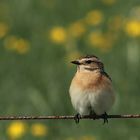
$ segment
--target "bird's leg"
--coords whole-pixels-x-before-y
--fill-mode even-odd
[[[92,110],[90,110],[90,112],[89,116],[92,116],[93,120],[97,119],[96,118],[96,113]]]
[[[102,115],[104,121],[103,124],[108,123],[108,116],[106,112],[103,114]]]
[[[77,113],[74,118],[76,124],[78,124],[81,117],[82,116],[78,113]]]

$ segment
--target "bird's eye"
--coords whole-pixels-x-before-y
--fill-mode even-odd
[[[86,63],[89,64],[93,61],[90,60],[87,60]]]

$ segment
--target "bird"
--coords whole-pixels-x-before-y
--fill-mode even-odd
[[[96,115],[102,115],[102,117],[104,121],[103,124],[108,123],[108,121],[107,116],[108,118],[107,112],[113,105],[115,101],[115,96],[112,81],[109,75],[105,72],[103,63],[97,56],[93,55],[87,55],[83,57],[82,57],[70,62],[72,63],[76,65],[77,65],[77,70],[71,82],[70,89],[69,87],[69,92],[72,104],[72,105],[77,112],[78,112],[75,116],[74,118],[76,123],[79,123],[79,121],[81,117],[81,115],[92,115],[94,120]]]

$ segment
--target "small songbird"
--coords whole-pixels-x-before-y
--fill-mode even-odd
[[[107,117],[107,113],[106,113],[112,106],[115,100],[115,96],[113,91],[112,82],[111,78],[109,76],[104,70],[104,66],[100,59],[97,57],[93,55],[87,55],[87,56],[80,58],[74,61],[72,61],[72,63],[77,65],[77,71],[71,83],[69,92],[70,94],[72,104],[75,109],[75,110],[79,113],[75,115],[75,119],[76,123],[78,123],[80,118],[80,115],[94,115],[92,116],[99,115],[103,115],[104,123],[108,122]]]

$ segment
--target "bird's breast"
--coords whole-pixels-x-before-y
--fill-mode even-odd
[[[114,102],[115,98],[113,90],[111,81],[105,76],[98,73],[76,73],[76,74],[73,79],[70,88],[70,94],[72,103],[75,109],[81,113],[82,114],[86,114],[89,106],[91,106],[93,110],[94,110],[96,114],[102,114],[110,108]]]
[[[103,87],[111,84],[111,80],[110,82],[109,79],[106,78],[99,73],[95,73],[91,72],[87,73],[89,72],[78,72],[80,73],[76,73],[72,81],[71,86],[74,88],[78,88],[82,90],[82,91],[85,90],[95,90],[100,88],[104,88]]]

